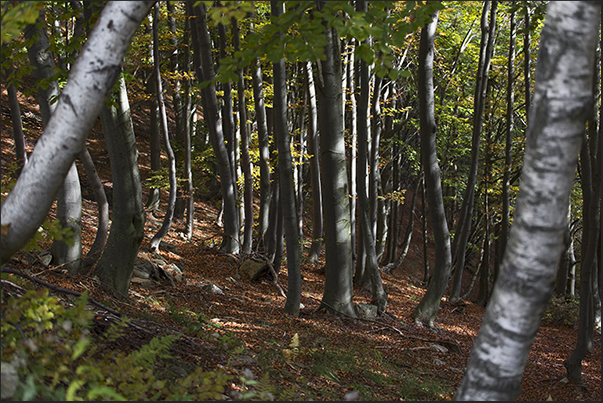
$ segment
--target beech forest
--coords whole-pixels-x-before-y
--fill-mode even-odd
[[[5,401],[162,400],[357,401],[446,400],[601,401],[601,4],[587,1],[272,1],[1,1],[1,399]]]

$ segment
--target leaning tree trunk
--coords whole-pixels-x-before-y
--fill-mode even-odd
[[[473,122],[470,169],[467,180],[467,186],[463,196],[463,202],[461,206],[461,213],[456,228],[453,247],[455,264],[453,283],[450,298],[453,302],[459,299],[461,288],[461,282],[465,264],[465,257],[471,226],[477,177],[481,130],[485,104],[490,63],[494,45],[495,34],[497,1],[485,1],[481,21],[482,31],[480,55],[474,95]]]
[[[435,264],[427,291],[412,314],[415,322],[428,322],[432,327],[438,313],[441,299],[446,289],[450,275],[452,260],[450,244],[450,237],[446,219],[441,185],[440,170],[437,158],[436,141],[436,127],[434,107],[433,71],[434,41],[438,18],[438,10],[432,14],[430,22],[424,26],[421,35],[419,54],[419,72],[418,76],[419,84],[420,124],[421,148],[421,157],[425,178],[425,188],[429,209],[431,225],[434,233],[435,251]]]
[[[232,171],[231,162],[225,143],[223,128],[218,105],[215,86],[212,82],[214,78],[213,58],[211,52],[211,43],[207,25],[207,15],[205,5],[193,7],[193,3],[186,3],[190,8],[189,13],[196,16],[196,25],[191,31],[191,37],[194,49],[196,50],[194,54],[195,68],[202,81],[209,84],[204,87],[202,91],[204,115],[209,127],[210,137],[215,154],[219,169],[224,211],[224,233],[221,248],[222,252],[235,254],[239,253],[239,213],[236,205],[237,195],[237,188],[235,177]]]
[[[111,229],[107,240],[106,247],[94,271],[99,278],[103,287],[107,289],[117,296],[123,298],[127,297],[129,285],[139,248],[144,236],[145,211],[142,201],[142,190],[138,166],[138,155],[134,130],[131,117],[125,82],[123,75],[119,80],[119,90],[117,96],[117,105],[105,106],[101,113],[101,121],[111,164],[111,170],[113,182],[113,199]]]
[[[163,140],[166,153],[168,159],[169,175],[169,195],[165,215],[161,226],[150,242],[150,250],[154,252],[158,251],[161,241],[169,231],[171,226],[174,214],[174,209],[176,204],[177,188],[176,165],[175,156],[170,143],[166,110],[164,102],[161,74],[160,70],[158,25],[159,23],[159,4],[155,3],[154,9],[153,26],[153,30],[155,74],[155,81],[157,102],[159,110],[161,132],[163,135]]]
[[[322,68],[317,74],[316,84],[318,99],[318,120],[320,135],[320,155],[325,241],[325,282],[321,307],[330,311],[340,312],[355,317],[353,306],[353,269],[350,227],[349,195],[347,181],[342,100],[341,71],[341,55],[337,33],[334,29],[324,27],[327,40],[325,48],[326,60],[320,61]]]
[[[67,240],[59,239],[54,239],[51,247],[52,259],[52,264],[64,266],[70,273],[77,273],[81,266],[82,247],[81,242],[81,190],[77,168],[74,161],[67,174],[64,182],[57,195],[57,218],[62,228],[72,231]],[[33,68],[32,73],[38,82],[43,80],[49,83],[38,86],[38,101],[44,127],[46,127],[55,108],[54,98],[58,96],[60,92],[57,82],[54,78],[55,70],[54,56],[50,50],[50,43],[46,31],[46,25],[43,11],[42,10],[36,23],[28,26],[25,32],[25,37],[32,42],[28,49],[28,55]]]
[[[11,116],[13,131],[13,136],[15,143],[15,150],[17,165],[16,177],[18,174],[26,163],[28,158],[25,146],[25,141],[22,121],[19,102],[17,96],[17,91],[13,83],[11,81],[8,85],[7,91],[9,100],[9,105]]]
[[[524,368],[542,316],[553,290],[557,266],[562,251],[567,220],[567,210],[586,121],[592,113],[594,51],[599,37],[600,7],[596,2],[549,2],[539,50],[533,101],[528,125],[526,150],[514,220],[501,268],[476,340],[473,346],[464,379],[454,399],[477,401],[500,400],[513,400],[519,395]]]
[[[301,289],[300,249],[294,179],[293,174],[293,166],[291,154],[290,137],[287,128],[287,103],[285,58],[281,59],[273,65],[274,87],[274,135],[278,150],[279,165],[280,194],[287,250],[288,286],[287,298],[284,310],[292,316],[299,316]],[[278,17],[284,13],[284,5],[272,0],[271,5],[272,15]]]
[[[12,191],[2,205],[1,218],[2,232],[0,252],[1,262],[5,262],[29,240],[45,219],[55,197],[74,159],[84,146],[85,140],[104,104],[105,100],[118,76],[125,53],[137,28],[152,5],[146,2],[109,2],[101,14],[96,25],[72,69],[68,80],[59,98],[56,108],[56,112],[51,118]]]

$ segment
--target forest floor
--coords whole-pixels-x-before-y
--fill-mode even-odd
[[[324,278],[319,265],[302,264],[302,308],[299,317],[291,317],[283,311],[285,299],[270,281],[252,282],[238,271],[242,259],[217,253],[222,229],[215,223],[219,212],[214,201],[196,201],[193,239],[189,242],[182,236],[184,222],[176,218],[165,240],[166,247],[158,252],[162,259],[182,266],[185,280],[171,287],[161,283],[131,283],[128,301],[117,300],[103,291],[95,277],[69,275],[59,268],[46,266],[39,262],[39,252],[19,252],[4,267],[22,270],[53,285],[80,292],[88,290],[91,297],[131,318],[139,326],[127,328],[128,335],[117,346],[125,351],[139,348],[154,336],[179,333],[182,340],[173,354],[186,373],[198,365],[210,371],[221,368],[236,376],[254,377],[269,385],[273,396],[278,400],[350,400],[382,401],[405,400],[451,400],[462,381],[465,367],[485,309],[467,300],[453,305],[443,298],[435,329],[414,324],[410,316],[426,290],[421,282],[423,269],[422,236],[417,222],[412,244],[403,265],[391,274],[383,274],[383,282],[388,294],[387,314],[374,320],[362,320],[333,315],[318,309],[322,297]],[[567,382],[563,361],[572,352],[576,342],[577,328],[553,323],[543,323],[536,336],[525,369],[519,401],[572,401],[601,399],[601,352],[600,333],[596,332],[594,351],[583,360],[583,386]],[[106,189],[111,187],[110,167],[101,129],[98,123],[89,137],[89,149]],[[133,107],[134,121],[140,154],[139,165],[143,181],[149,177],[148,126],[145,108]],[[93,242],[96,229],[96,208],[85,174],[81,174],[84,191],[82,223],[84,254]],[[35,98],[21,96],[20,100],[27,139],[27,148],[30,153],[41,132],[41,124]],[[14,156],[10,114],[5,89],[2,85],[2,181]],[[161,224],[162,215],[148,212],[141,252],[148,252],[149,242]],[[370,302],[370,293],[355,287],[354,303]],[[223,397],[237,400],[236,391],[244,388],[239,380]],[[277,281],[285,289],[288,281],[284,262]],[[209,282],[218,286],[224,294],[210,293],[201,287]],[[149,187],[143,186],[145,201]],[[296,349],[291,344],[294,339],[299,340]],[[433,267],[433,249],[430,258]]]

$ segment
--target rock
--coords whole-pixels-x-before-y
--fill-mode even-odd
[[[184,276],[180,268],[175,264],[169,264],[162,268],[172,277],[175,282],[183,282],[184,280]]]
[[[265,270],[269,270],[266,262],[260,262],[253,260],[249,259],[244,261],[239,268],[240,272],[249,275],[250,280],[257,279],[260,273]]]
[[[162,250],[168,251],[177,254],[179,254],[179,251],[176,245],[169,244],[163,241],[161,241],[159,247]]]
[[[209,282],[201,286],[202,289],[207,292],[212,294],[225,295],[223,291],[215,284],[211,282]]]
[[[430,343],[429,346],[434,350],[443,353],[447,353],[449,349],[439,344],[434,343]]]
[[[357,316],[362,319],[372,319],[376,317],[378,308],[376,305],[369,304],[363,303],[357,303],[359,304],[354,304],[354,309]]]
[[[1,375],[0,394],[1,400],[8,400],[12,399],[17,389],[19,381],[17,371],[14,366],[6,362],[1,362],[0,366],[1,368]]]

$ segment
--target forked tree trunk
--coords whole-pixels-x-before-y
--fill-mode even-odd
[[[514,219],[499,275],[470,355],[466,373],[455,399],[472,401],[515,400],[519,394],[524,368],[544,311],[552,293],[557,267],[564,243],[568,206],[586,121],[592,113],[595,48],[599,38],[600,6],[593,2],[549,2],[539,50],[533,102],[529,118],[526,149]]]

